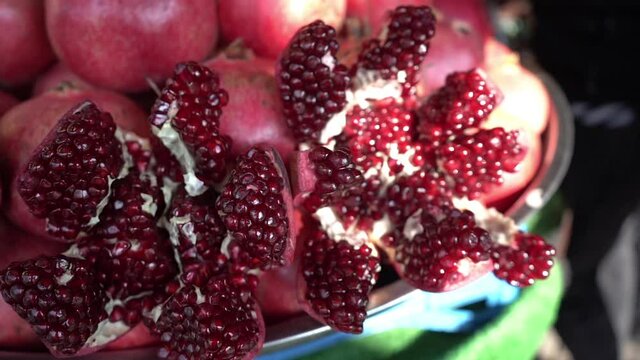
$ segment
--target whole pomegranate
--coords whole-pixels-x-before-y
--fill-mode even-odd
[[[21,261],[41,255],[53,255],[64,250],[64,245],[37,238],[22,231],[11,224],[5,219],[0,216],[0,269],[4,269],[12,262],[17,261]],[[0,316],[3,324],[0,328],[0,349],[21,350],[32,351],[36,349],[43,349],[42,345],[28,323],[16,314],[16,312],[0,297]]]
[[[273,65],[271,61],[259,58],[235,59],[220,56],[204,63],[204,65],[220,74],[221,85],[232,95],[220,119],[220,131],[233,139],[232,153],[239,154],[246,152],[251,146],[262,143],[266,143],[276,148],[285,161],[289,158],[294,149],[294,140],[284,120],[277,92],[277,85],[273,72]]]
[[[192,59],[202,60],[214,49],[218,36],[218,19],[215,1],[206,0],[170,0],[166,1],[140,0],[117,2],[107,2],[99,0],[45,0],[47,31],[56,54],[72,71],[93,84],[103,87],[129,92],[141,91],[148,87],[147,78],[158,83],[169,76],[177,62]]]
[[[20,85],[30,82],[54,60],[54,55],[49,43],[45,28],[43,2],[39,0],[0,0],[0,50],[3,55],[0,59],[0,85]]]
[[[48,91],[57,89],[63,87],[69,87],[77,90],[95,88],[94,86],[88,83],[72,72],[68,68],[64,63],[57,63],[44,73],[37,78],[34,84],[32,92],[33,96],[37,96]]]
[[[0,91],[0,117],[5,113],[11,108],[17,104],[18,104],[18,100],[12,96],[4,92]]]
[[[146,115],[135,103],[123,96],[116,93],[104,90],[80,90],[67,87],[57,90],[50,91],[22,103],[14,107],[0,119],[0,143],[14,150],[0,153],[3,169],[3,180],[8,190],[3,203],[3,210],[7,217],[13,222],[28,232],[44,237],[51,237],[45,233],[44,221],[36,219],[28,210],[22,198],[18,195],[16,183],[18,174],[57,121],[73,106],[85,100],[90,99],[111,112],[117,124],[124,128],[144,137],[150,136],[150,132],[146,124]]]
[[[220,18],[225,20],[220,23],[223,36],[227,41],[233,41],[241,38],[247,46],[254,50],[257,55],[275,59],[285,47],[293,34],[302,26],[314,20],[319,19],[324,21],[338,29],[342,26],[346,12],[346,0],[275,0],[271,1],[251,0],[219,0],[219,6]]]

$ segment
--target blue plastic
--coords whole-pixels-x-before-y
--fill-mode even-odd
[[[497,316],[504,307],[514,302],[520,294],[520,290],[498,279],[493,274],[489,274],[460,289],[444,293],[432,293],[416,291],[405,301],[385,311],[367,319],[364,325],[364,333],[360,335],[352,335],[334,332],[320,339],[312,341],[278,352],[259,356],[258,360],[285,360],[294,359],[327,348],[354,337],[359,337],[372,335],[398,328],[413,328],[443,332],[460,332],[471,331],[485,324]],[[463,307],[483,301],[484,306],[479,310],[462,309]]]

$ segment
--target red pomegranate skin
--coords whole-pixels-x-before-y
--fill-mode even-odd
[[[36,79],[33,87],[32,94],[34,97],[44,93],[61,87],[70,86],[76,89],[91,89],[96,87],[90,84],[75,74],[63,63],[58,62],[54,65]]]
[[[19,102],[16,98],[11,95],[4,92],[0,91],[0,117]]]
[[[278,57],[296,31],[303,26],[308,24],[315,20],[319,19],[337,29],[341,29],[346,13],[346,0],[273,0],[269,1],[257,0],[219,0],[220,19],[225,19],[220,23],[223,38],[230,42],[240,38],[250,48],[255,51],[257,55],[273,59]]]
[[[0,218],[0,270],[6,268],[12,261],[23,261],[41,255],[54,255],[64,250],[65,245],[41,239],[23,232],[3,218]],[[27,350],[31,351],[38,350],[44,350],[44,346],[32,330],[30,325],[15,312],[12,307],[5,302],[0,295],[0,318],[2,322],[2,326],[0,326],[0,350]]]
[[[215,1],[207,0],[126,0],[111,1],[95,0],[45,0],[47,30],[56,54],[72,71],[93,84],[103,87],[128,92],[136,92],[148,88],[146,77],[159,83],[171,74],[176,63],[189,60],[201,61],[214,49],[218,36],[218,21]]]
[[[10,86],[23,85],[31,81],[51,63],[55,57],[48,40],[45,28],[43,2],[42,0],[0,0],[0,48],[0,85],[6,85]]]
[[[18,193],[16,183],[19,173],[38,146],[60,118],[65,113],[74,106],[85,100],[91,100],[100,108],[111,113],[117,125],[126,130],[130,130],[143,137],[150,137],[150,132],[145,113],[133,102],[127,98],[117,93],[105,90],[81,90],[67,88],[59,90],[50,91],[24,102],[13,108],[0,119],[0,142],[4,148],[13,150],[0,152],[0,163],[2,167],[3,182],[7,191],[3,204],[3,212],[12,222],[28,232],[46,238],[52,238],[45,232],[45,222],[32,216],[26,205]]]
[[[272,61],[260,58],[243,60],[220,57],[207,61],[205,65],[220,75],[221,85],[229,94],[229,102],[223,110],[220,122],[221,133],[230,136],[232,140],[232,151],[234,155],[244,154],[250,147],[264,142],[276,148],[285,162],[289,159],[295,146],[295,142],[282,114],[281,104],[278,97],[277,84],[273,73],[274,67]]]

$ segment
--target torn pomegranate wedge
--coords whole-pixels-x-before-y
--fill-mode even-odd
[[[121,143],[117,138],[116,126],[110,114],[102,111],[90,102],[84,102],[65,114],[47,136],[35,153],[18,179],[19,186],[18,191],[35,217],[47,219],[47,231],[56,237],[70,240],[76,238],[80,232],[88,229],[97,222],[99,215],[106,204],[112,182],[126,174]]]
[[[228,93],[219,87],[219,77],[206,67],[194,62],[177,64],[173,77],[169,79],[152,109],[150,119],[154,132],[181,164],[187,191],[192,196],[200,195],[209,187],[222,180],[226,173],[226,164],[231,145],[231,139],[219,132],[219,122],[222,109],[228,102]]]
[[[262,269],[267,269],[291,263],[294,248],[293,219],[293,206],[289,181],[285,167],[276,150],[266,146],[254,146],[245,155],[238,158],[238,162],[216,202],[219,213],[231,237],[225,247],[233,259],[238,252],[248,255],[250,263],[248,266]]]
[[[30,323],[34,331],[55,356],[63,356],[80,355],[98,350],[98,346],[105,342],[105,338],[101,336],[100,328],[108,321],[105,306],[108,302],[107,295],[99,284],[89,262],[82,259],[60,255],[56,257],[48,257],[42,256],[34,259],[12,264],[0,273],[0,290],[5,301],[14,308],[19,315]]]
[[[229,272],[212,277],[204,286],[186,285],[170,298],[154,316],[153,322],[150,326],[153,334],[159,336],[162,346],[158,354],[159,358],[176,359],[252,359],[262,347],[265,330],[261,313],[253,294],[257,285],[255,276]]]

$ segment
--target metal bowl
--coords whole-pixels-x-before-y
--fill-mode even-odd
[[[543,157],[537,174],[509,209],[507,213],[519,223],[523,223],[549,200],[559,187],[567,171],[573,151],[574,133],[572,114],[567,100],[558,84],[549,76],[543,72],[536,71],[537,75],[544,83],[551,97],[551,108],[548,126],[543,135]],[[267,327],[265,344],[261,354],[271,354],[331,335],[333,331],[327,326],[321,324],[306,315],[301,315]],[[397,280],[388,285],[375,289],[370,296],[368,316],[373,317],[388,309],[405,301],[413,294],[420,291],[410,286],[403,281]],[[155,359],[156,349],[151,348],[103,352],[86,357],[87,360],[118,359]],[[51,355],[40,353],[17,353],[0,351],[0,359],[18,359],[39,360],[50,359]]]

